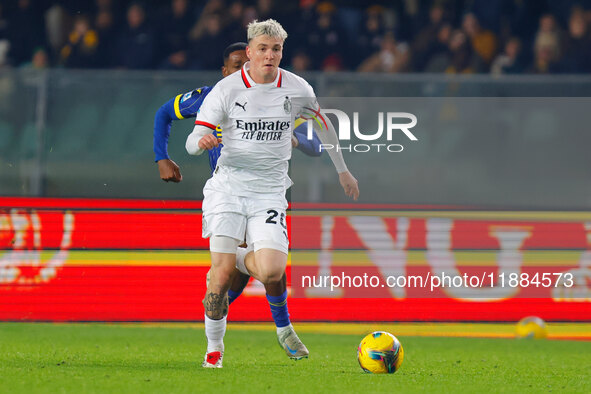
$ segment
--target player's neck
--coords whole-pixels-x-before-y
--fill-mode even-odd
[[[258,84],[266,84],[274,82],[277,77],[278,69],[271,75],[265,75],[261,76],[254,72],[253,71],[252,69],[248,69],[247,71],[249,75],[254,82]]]

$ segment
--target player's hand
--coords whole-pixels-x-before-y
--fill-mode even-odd
[[[299,144],[299,142],[295,136],[296,135],[293,135],[291,136],[292,148],[296,148]]]
[[[200,139],[198,143],[198,147],[203,150],[210,150],[214,148],[219,146],[219,141],[217,137],[212,134],[207,134]]]
[[[182,176],[180,172],[180,167],[173,161],[169,159],[162,159],[157,162],[160,175],[161,179],[166,182],[171,181],[177,183],[182,180]]]
[[[353,198],[355,201],[358,199],[359,195],[358,181],[356,179],[349,171],[344,171],[346,172],[339,173],[339,179],[340,183],[343,188],[346,195]]]

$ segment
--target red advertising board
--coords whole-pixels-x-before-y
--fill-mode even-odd
[[[585,213],[480,212],[451,208],[388,206],[356,206],[356,211],[344,206],[306,206],[304,210],[293,211],[290,218],[292,250],[288,274],[291,296],[288,304],[294,321],[513,321],[532,314],[553,321],[591,321],[591,216]],[[202,297],[205,291],[205,275],[209,267],[208,242],[201,238],[201,203],[192,201],[0,198],[0,320],[23,321],[198,321],[203,319]],[[370,296],[357,288],[340,286],[332,290],[301,285],[304,274],[312,278],[345,273],[352,275],[370,274],[383,279],[394,271],[383,264],[382,258],[397,259],[396,271],[406,276],[441,274],[442,267],[461,275],[486,266],[495,277],[495,287],[499,290],[498,274],[510,267],[520,267],[519,274],[541,272],[574,274],[575,287],[554,286],[508,286],[492,295],[477,289],[472,293],[440,288],[419,291],[408,286],[377,288]],[[231,307],[230,319],[236,321],[271,321],[261,284],[252,280],[245,292]]]

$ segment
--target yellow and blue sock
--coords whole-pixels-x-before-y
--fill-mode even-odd
[[[267,300],[269,303],[273,319],[275,323],[277,328],[285,327],[290,325],[290,321],[289,316],[287,305],[287,289],[283,294],[279,296],[274,296],[266,295]]]

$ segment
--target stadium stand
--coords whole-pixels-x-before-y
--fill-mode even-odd
[[[233,41],[244,40],[244,26],[254,19],[273,17],[285,25],[290,35],[283,63],[302,72],[299,57],[303,50],[309,58],[305,65],[308,70],[335,71],[483,73],[588,73],[591,69],[591,2],[587,0],[570,0],[557,3],[549,0],[527,2],[514,0],[428,1],[413,0],[404,2],[339,0],[331,1],[284,1],[210,0],[203,2],[187,0],[164,0],[141,3],[133,0],[82,2],[68,0],[9,1],[0,10],[0,41],[10,47],[6,53],[0,52],[0,65],[46,67],[46,62],[33,62],[34,55],[43,47],[53,67],[201,70],[218,69],[218,58],[202,55],[211,48],[224,47]],[[23,25],[36,27],[33,31],[22,29]]]

